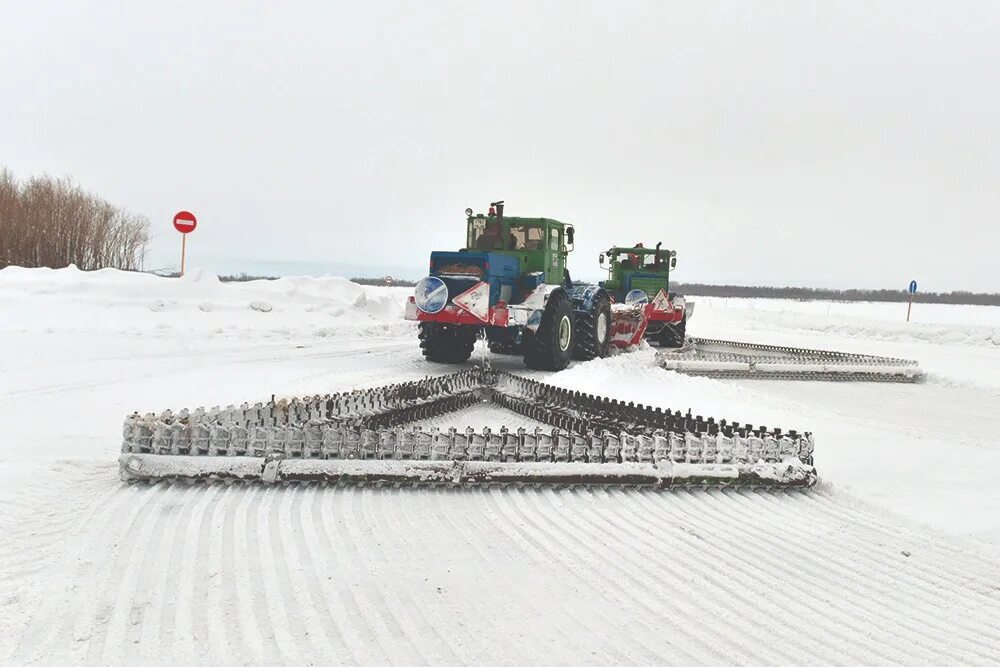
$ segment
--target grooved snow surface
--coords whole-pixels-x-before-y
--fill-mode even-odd
[[[0,664],[294,663],[365,662],[610,663],[995,663],[1000,661],[1000,496],[993,481],[1000,466],[1000,350],[988,342],[998,311],[955,307],[910,331],[898,322],[897,304],[836,304],[837,314],[810,303],[750,309],[737,300],[699,304],[691,334],[917,358],[930,373],[929,383],[915,386],[727,381],[686,377],[656,369],[649,349],[583,364],[546,379],[563,386],[729,419],[815,431],[821,486],[809,493],[780,493],[517,488],[465,490],[168,484],[129,487],[118,483],[115,463],[124,413],[330,391],[411,379],[442,370],[421,361],[412,326],[398,321],[407,290],[364,288],[333,278],[222,285],[204,273],[173,281],[128,273],[3,269],[0,277],[0,600]],[[462,416],[491,421],[496,416],[485,407]],[[494,365],[517,370],[517,359],[493,357]]]

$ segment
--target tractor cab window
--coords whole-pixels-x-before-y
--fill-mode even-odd
[[[484,218],[474,218],[469,221],[467,245],[468,248],[477,248],[480,237],[482,237],[486,230],[487,224],[487,220]]]
[[[669,251],[662,253],[658,264],[655,254],[645,254],[637,252],[626,252],[621,264],[623,268],[635,270],[642,270],[648,272],[661,272],[668,271]]]
[[[554,228],[550,230],[550,250],[554,252],[558,252],[560,248],[559,239],[559,230]]]
[[[514,250],[540,250],[544,248],[543,231],[540,227],[521,225],[519,226],[511,226],[508,240],[506,248]]]

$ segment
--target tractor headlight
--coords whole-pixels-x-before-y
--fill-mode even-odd
[[[444,282],[439,278],[433,276],[429,276],[420,280],[415,287],[415,291],[414,300],[417,307],[422,311],[429,314],[434,314],[439,312],[446,306],[448,299],[448,289]]]
[[[625,295],[625,304],[632,306],[643,305],[649,302],[648,296],[645,291],[638,289],[633,289]]]

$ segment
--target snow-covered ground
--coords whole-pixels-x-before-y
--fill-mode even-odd
[[[435,662],[562,662],[931,663],[1000,661],[1000,439],[1000,308],[915,305],[913,322],[905,324],[905,305],[700,298],[689,331],[697,335],[917,358],[930,375],[924,385],[709,380],[659,370],[649,349],[577,365],[546,380],[567,387],[744,422],[814,431],[821,485],[809,493],[677,492],[657,494],[618,490],[489,489],[472,491],[199,485],[123,486],[116,478],[121,421],[126,413],[325,392],[415,378],[442,371],[421,361],[412,325],[400,320],[407,288],[362,287],[335,277],[222,284],[197,270],[180,280],[111,271],[91,272],[0,269],[0,664]],[[518,370],[517,359],[493,358],[494,365]]]

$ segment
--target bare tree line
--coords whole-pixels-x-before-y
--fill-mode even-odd
[[[73,264],[84,270],[110,267],[128,270],[141,270],[149,239],[149,220],[145,217],[122,209],[99,197],[86,192],[68,178],[55,179],[47,175],[33,176],[20,183],[10,170],[0,168],[0,268],[11,266],[60,268]]]

